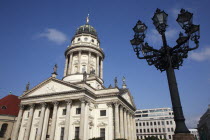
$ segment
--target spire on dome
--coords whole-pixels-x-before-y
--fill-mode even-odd
[[[86,24],[89,24],[89,13],[86,19]]]

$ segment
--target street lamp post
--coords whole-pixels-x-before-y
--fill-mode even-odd
[[[168,46],[165,34],[167,26],[167,16],[169,15],[159,9],[157,9],[152,19],[155,26],[157,30],[162,37],[163,46],[159,50],[152,47],[148,45],[148,42],[144,43],[145,34],[147,29],[147,27],[144,23],[139,20],[133,29],[135,33],[134,38],[130,41],[133,47],[134,51],[139,59],[146,59],[149,65],[153,65],[162,72],[166,70],[169,87],[170,93],[174,114],[174,118],[176,125],[174,139],[181,139],[180,135],[186,140],[190,137],[188,128],[186,127],[185,120],[183,113],[180,99],[176,79],[174,69],[179,69],[183,62],[183,59],[188,57],[188,52],[192,50],[197,49],[199,45],[199,41],[200,36],[199,31],[199,25],[194,25],[192,21],[193,14],[181,8],[180,14],[178,16],[177,21],[185,32],[184,34],[180,32],[179,36],[177,40],[177,45],[173,47]],[[195,43],[195,47],[190,47],[189,42],[190,40]],[[141,51],[142,57],[140,54]]]

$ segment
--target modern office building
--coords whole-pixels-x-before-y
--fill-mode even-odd
[[[168,108],[156,108],[154,109],[150,109],[136,110],[135,114],[136,126],[136,130],[137,138],[140,139],[140,140],[150,136],[155,136],[161,139],[173,140],[172,139],[175,130],[175,126],[174,117],[172,109]]]
[[[28,85],[24,94],[20,96],[21,101],[21,105],[14,133],[13,140],[74,140],[72,139],[88,140],[95,137],[102,137],[106,140],[112,140],[116,138],[125,138],[129,140],[135,140],[136,136],[135,131],[135,120],[134,115],[136,108],[130,92],[128,88],[126,88],[125,79],[123,79],[123,85],[121,89],[117,83],[117,79],[115,79],[115,86],[106,88],[103,84],[103,63],[105,55],[101,47],[97,32],[89,23],[89,19],[87,19],[87,23],[79,27],[72,39],[70,44],[65,51],[65,58],[64,77],[61,79],[56,78],[57,74],[57,66],[55,65],[54,70],[51,77],[48,78],[31,89],[30,90]]]
[[[198,124],[198,131],[200,139],[201,140],[210,140],[210,105],[208,105],[208,109],[207,110],[201,117]]]
[[[189,129],[190,133],[193,134],[193,135],[195,139],[195,140],[199,140],[199,136],[198,131],[197,129]]]

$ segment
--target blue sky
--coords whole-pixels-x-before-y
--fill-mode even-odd
[[[157,7],[164,10],[169,14],[168,20],[167,39],[170,46],[175,45],[175,42],[181,29],[175,20],[180,9],[184,8],[194,13],[194,24],[201,24],[201,31],[200,48],[189,53],[189,58],[184,61],[184,65],[176,73],[182,104],[187,121],[188,127],[195,127],[198,119],[206,110],[210,101],[210,43],[209,39],[210,33],[209,27],[210,21],[208,13],[210,13],[210,1],[206,0],[196,1],[198,0],[187,0],[183,1],[173,0],[116,0],[94,0],[84,1],[80,0],[76,1],[58,1],[52,0],[38,1],[16,1],[2,0],[0,3],[0,56],[0,99],[10,93],[20,96],[22,94],[28,81],[30,81],[32,87],[51,76],[52,70],[55,63],[58,63],[58,78],[61,79],[63,75],[64,65],[64,52],[76,30],[79,26],[84,24],[88,13],[90,14],[90,24],[97,30],[101,42],[101,46],[104,50],[106,57],[104,63],[104,76],[105,86],[114,83],[114,77],[118,77],[120,87],[122,84],[121,78],[125,75],[127,85],[133,95],[137,108],[142,109],[146,108],[167,107],[171,107],[171,103],[167,81],[166,73],[158,71],[154,66],[148,66],[146,60],[138,60],[135,55],[130,44],[129,40],[133,38],[133,33],[132,29],[138,19],[142,20],[148,27],[146,41],[155,48],[160,48],[161,44],[161,39],[154,27],[151,19]]]

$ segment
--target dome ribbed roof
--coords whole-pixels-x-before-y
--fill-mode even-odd
[[[92,25],[86,24],[81,26],[77,29],[77,30],[75,34],[76,35],[84,33],[93,35],[97,37],[97,33],[95,29],[93,28],[95,27],[90,26]]]

